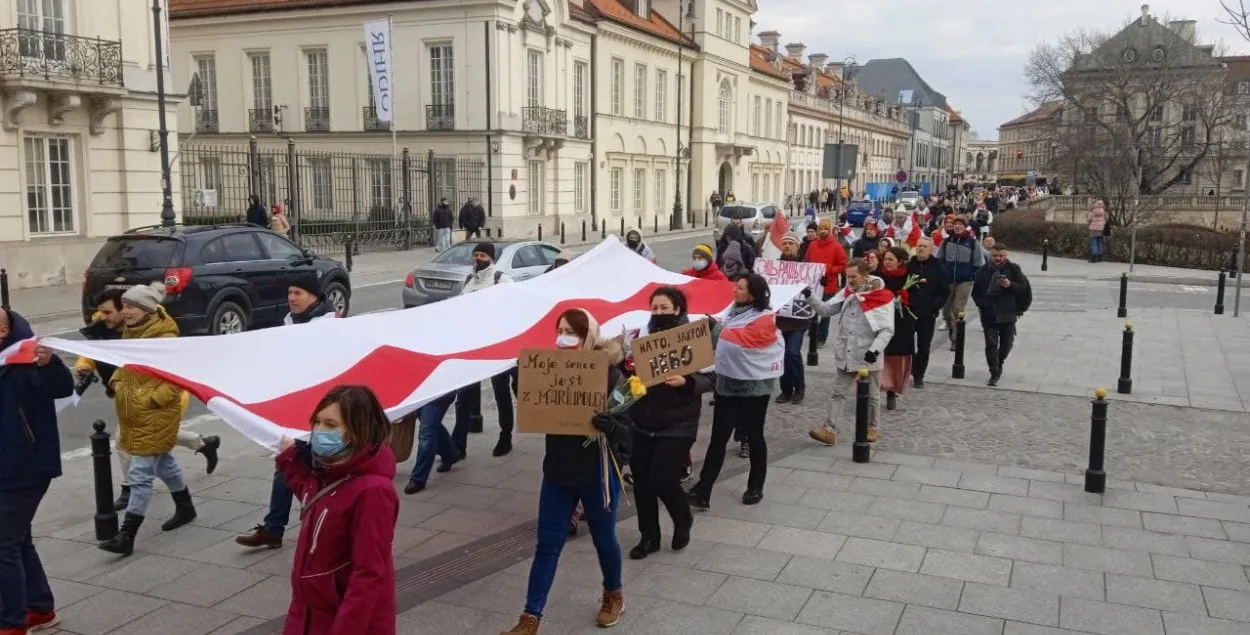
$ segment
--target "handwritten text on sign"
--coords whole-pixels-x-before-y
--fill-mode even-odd
[[[590,421],[594,415],[606,409],[608,375],[610,363],[607,353],[600,351],[565,350],[557,349],[522,349],[518,358],[517,428],[519,432],[570,435],[590,435],[596,433]]]
[[[710,325],[707,319],[636,339],[631,343],[636,375],[649,387],[661,383],[669,376],[678,375],[682,376],[696,373],[714,364],[715,360],[711,337]]]
[[[825,264],[817,263],[799,262],[765,258],[756,258],[754,265],[755,272],[761,275],[771,284],[783,285],[802,284],[814,289],[820,288],[820,280],[826,273]]]

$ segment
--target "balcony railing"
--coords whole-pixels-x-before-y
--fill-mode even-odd
[[[527,133],[545,135],[559,135],[564,136],[568,134],[568,120],[566,111],[543,107],[523,107],[522,112],[522,130]]]
[[[391,127],[391,123],[378,119],[376,107],[365,107],[362,109],[363,125],[364,131],[381,132],[389,131]]]
[[[330,132],[330,108],[310,108],[304,108],[304,128],[306,132]]]
[[[455,130],[455,111],[454,104],[435,104],[426,106],[426,130]]]
[[[219,133],[219,125],[218,110],[214,109],[196,109],[195,127],[196,133]]]
[[[254,109],[249,109],[249,130],[252,132],[274,132],[274,116],[271,108]]]
[[[581,139],[590,139],[589,121],[587,116],[574,116],[574,137]]]
[[[80,82],[90,82],[119,87],[123,85],[121,42],[20,28],[0,29],[0,76],[38,77],[47,80],[65,79]]]

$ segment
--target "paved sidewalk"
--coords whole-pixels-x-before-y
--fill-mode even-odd
[[[1029,277],[1094,280],[1103,281],[1119,280],[1122,273],[1127,273],[1129,269],[1128,263],[1111,262],[1093,263],[1080,259],[1056,257],[1050,254],[1047,259],[1048,271],[1041,272],[1041,254],[1010,250],[1010,259],[1021,265]],[[1129,279],[1134,282],[1161,284],[1202,286],[1216,287],[1218,281],[1218,272],[1152,265],[1135,264]],[[1230,303],[1236,280],[1229,277],[1227,284]]]

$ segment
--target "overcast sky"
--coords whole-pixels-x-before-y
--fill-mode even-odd
[[[852,55],[861,63],[874,58],[903,57],[968,120],[982,139],[996,139],[998,125],[1029,111],[1022,70],[1032,49],[1040,42],[1052,40],[1067,31],[1085,26],[1113,32],[1140,14],[1141,0],[1042,0],[1034,2],[1015,0],[874,0],[758,0],[756,33],[773,29],[781,33],[781,44],[801,42],[807,45],[807,53],[827,53],[833,60]],[[1223,42],[1231,54],[1250,54],[1250,46],[1232,29],[1215,21],[1225,16],[1219,0],[1149,0],[1151,15],[1197,19],[1198,40],[1205,43]]]

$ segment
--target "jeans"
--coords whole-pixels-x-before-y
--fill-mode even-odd
[[[263,528],[279,537],[283,536],[285,529],[288,524],[293,504],[294,493],[285,482],[280,472],[276,472],[271,485],[271,492],[268,511],[263,520]]]
[[[923,380],[925,376],[929,362],[936,323],[936,317],[930,317],[915,320],[914,325],[916,352],[913,359],[912,372],[913,378]]]
[[[693,522],[693,516],[681,485],[685,457],[693,443],[694,438],[657,438],[635,431],[633,436],[630,460],[630,467],[634,482],[633,491],[637,512],[638,527],[643,540],[659,546],[661,534],[659,520],[659,501],[663,502],[675,526],[689,528]]]
[[[436,244],[435,245],[436,251],[441,251],[450,247],[452,240],[452,232],[451,228],[436,228],[435,231]]]
[[[1016,330],[1014,322],[998,322],[982,319],[982,326],[985,342],[985,353],[987,364],[991,372],[1001,372],[1003,365],[1013,347]]]
[[[172,453],[167,452],[156,456],[131,456],[129,475],[131,493],[126,512],[135,515],[144,516],[152,494],[154,480],[158,478],[163,482],[171,493],[181,492],[187,489],[180,466]]]
[[[40,559],[33,543],[31,526],[39,506],[50,485],[50,481],[18,488],[0,489],[0,629],[26,629],[26,609],[44,612],[54,610],[54,597]]]
[[[828,338],[830,328],[831,318],[827,317],[824,318],[814,319],[810,330],[816,334],[817,342],[823,344]],[[821,300],[827,301],[832,298],[834,294],[824,293]]]
[[[455,411],[455,423],[451,438],[462,451],[467,451],[467,442],[472,416],[481,416],[481,391],[480,382],[462,387],[456,392]],[[510,439],[513,431],[514,417],[512,399],[516,392],[518,371],[514,368],[492,377],[490,381],[496,402],[500,427],[500,439]]]
[[[410,477],[410,481],[425,483],[428,479],[436,455],[449,465],[457,461],[462,450],[454,445],[451,435],[442,422],[446,413],[455,400],[457,393],[453,391],[426,404],[416,412],[420,423],[418,433],[418,447],[416,457]]]
[[[858,372],[839,369],[831,397],[826,425],[830,428],[837,430],[836,424],[841,421],[854,426],[855,422]],[[879,380],[881,371],[874,371],[869,373],[869,402],[868,423],[869,427],[876,427],[879,419],[880,399]]]
[[[604,591],[616,591],[622,589],[622,553],[616,532],[617,513],[619,505],[620,485],[613,474],[610,484],[612,501],[610,506],[605,508],[601,486],[597,483],[580,486],[565,486],[552,483],[544,477],[540,490],[537,526],[537,542],[535,556],[531,565],[524,612],[538,617],[542,616],[557,571],[559,557],[568,535],[569,524],[580,500],[601,567]]]
[[[805,375],[803,349],[804,338],[808,333],[804,330],[796,330],[792,331],[781,331],[785,343],[784,372],[780,380],[781,394],[788,395],[805,392]]]
[[[711,440],[705,457],[698,484],[691,490],[704,498],[710,498],[712,490],[724,463],[727,443],[736,429],[749,445],[750,472],[748,478],[747,489],[762,489],[765,483],[767,468],[767,448],[763,431],[770,395],[748,397],[724,395],[717,393],[715,399]]]
[[[176,446],[184,447],[194,452],[198,451],[203,448],[205,444],[202,436],[197,433],[186,431],[180,429],[177,435]],[[130,487],[130,482],[129,478],[131,455],[117,447],[116,452],[119,462],[121,481],[120,485],[126,487]]]
[[[1099,257],[1104,255],[1105,251],[1105,236],[1101,235],[1094,236],[1090,236],[1089,243],[1090,255],[1093,257]]]

